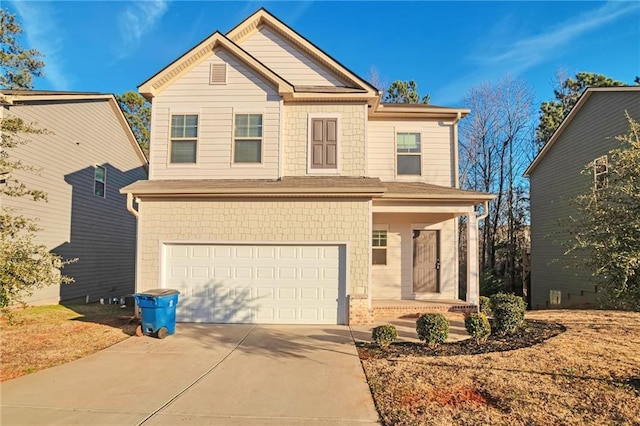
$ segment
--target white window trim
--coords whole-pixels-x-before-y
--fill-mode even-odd
[[[382,247],[383,246],[373,246],[373,242],[371,244],[372,253],[371,256],[371,265],[374,267],[387,267],[389,259],[389,228],[388,224],[373,224],[372,228],[371,237],[373,241],[373,234],[376,231],[385,231],[387,235],[386,236],[386,246]],[[373,264],[373,251],[376,250],[382,250],[382,249],[386,250],[385,263],[383,264]]]
[[[200,140],[201,130],[201,115],[200,111],[175,109],[171,109],[169,112],[167,132],[168,139],[167,152],[167,159],[166,163],[168,168],[190,168],[197,167],[199,163]],[[172,117],[175,115],[196,115],[198,118],[198,127],[196,141],[196,159],[195,163],[175,163],[171,162],[171,147],[173,139],[171,135],[171,131]],[[193,138],[176,138],[176,140],[193,140]]]
[[[594,186],[595,190],[600,190],[604,189],[608,187],[608,173],[609,169],[608,156],[604,155],[597,158],[593,161],[593,168]],[[599,161],[605,160],[604,161],[605,170],[601,172],[598,172]],[[600,176],[604,176],[604,183],[600,188],[598,184],[598,179]]]
[[[96,164],[94,167],[94,196],[101,198],[106,198],[107,190],[107,171],[106,167],[99,165]],[[96,183],[101,181],[96,179],[96,170],[100,168],[104,170],[103,180],[101,183],[104,185],[103,194],[102,196],[96,194]]]
[[[264,109],[238,109],[234,108],[232,112],[231,146],[230,166],[234,168],[249,168],[264,167],[265,142],[266,118],[266,113]],[[262,115],[262,134],[261,139],[260,162],[251,163],[247,162],[235,163],[235,143],[236,139],[235,135],[236,125],[235,117],[240,114],[241,115],[252,114],[256,115],[258,114]],[[253,140],[257,138],[254,137],[250,138],[245,138]]]
[[[396,127],[394,130],[394,174],[397,179],[407,179],[411,180],[413,179],[425,177],[424,170],[424,135],[422,129]],[[398,148],[398,139],[397,137],[398,133],[416,133],[420,135],[420,153],[405,153],[399,154],[397,150]],[[398,174],[398,155],[411,156],[420,156],[420,174]]]
[[[339,174],[341,170],[341,146],[342,142],[341,113],[323,113],[320,112],[316,113],[308,113],[307,122],[307,174]],[[312,168],[312,119],[323,119],[325,118],[337,120],[336,131],[336,169],[321,168],[323,169]]]

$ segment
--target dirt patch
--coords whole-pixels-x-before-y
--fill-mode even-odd
[[[123,309],[116,305],[57,305],[33,307],[13,312],[11,321],[0,317],[1,363],[0,381],[4,381],[80,358],[108,347],[133,335],[138,322],[133,318],[133,308]]]
[[[374,399],[383,423],[387,425],[457,425],[480,424],[507,425],[640,425],[640,313],[600,311],[538,311],[527,314],[527,328],[516,335],[490,338],[486,345],[479,347],[471,340],[443,344],[435,351],[416,343],[395,344],[385,351],[366,344],[358,348]]]

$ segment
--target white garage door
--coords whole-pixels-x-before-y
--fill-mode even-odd
[[[239,245],[183,245],[173,244],[165,246],[165,270],[163,287],[176,289],[180,291],[177,313],[177,322],[240,323],[287,324],[341,324],[345,322],[345,287],[344,246]]]

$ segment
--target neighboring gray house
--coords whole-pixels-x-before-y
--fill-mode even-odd
[[[597,290],[589,272],[571,266],[572,262],[564,254],[564,249],[560,242],[568,237],[559,223],[575,212],[569,200],[590,190],[590,185],[597,185],[607,174],[607,156],[610,150],[621,147],[615,136],[626,133],[629,127],[625,114],[625,110],[636,120],[640,119],[640,86],[588,88],[526,171],[525,176],[530,178],[531,223],[531,307],[535,309],[551,307],[571,307],[586,306],[594,303]],[[582,175],[581,171],[590,164],[597,169],[595,178]]]
[[[133,292],[135,287],[136,220],[127,210],[125,197],[119,193],[120,188],[147,177],[148,164],[113,94],[14,90],[0,90],[0,117],[17,116],[39,128],[46,129],[48,134],[36,135],[21,135],[30,142],[11,150],[11,157],[39,169],[39,173],[14,172],[17,178],[29,187],[48,192],[48,202],[35,202],[24,197],[18,198],[4,197],[1,202],[3,207],[11,207],[28,217],[37,218],[41,230],[36,240],[66,259],[78,257],[78,262],[65,267],[63,273],[75,279],[75,284],[49,287],[37,291],[27,302],[34,304],[46,304],[75,299],[95,301],[101,298],[120,297]]]

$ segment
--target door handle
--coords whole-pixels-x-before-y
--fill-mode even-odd
[[[440,259],[437,259],[436,262],[435,266],[436,270],[439,270],[440,268]]]

